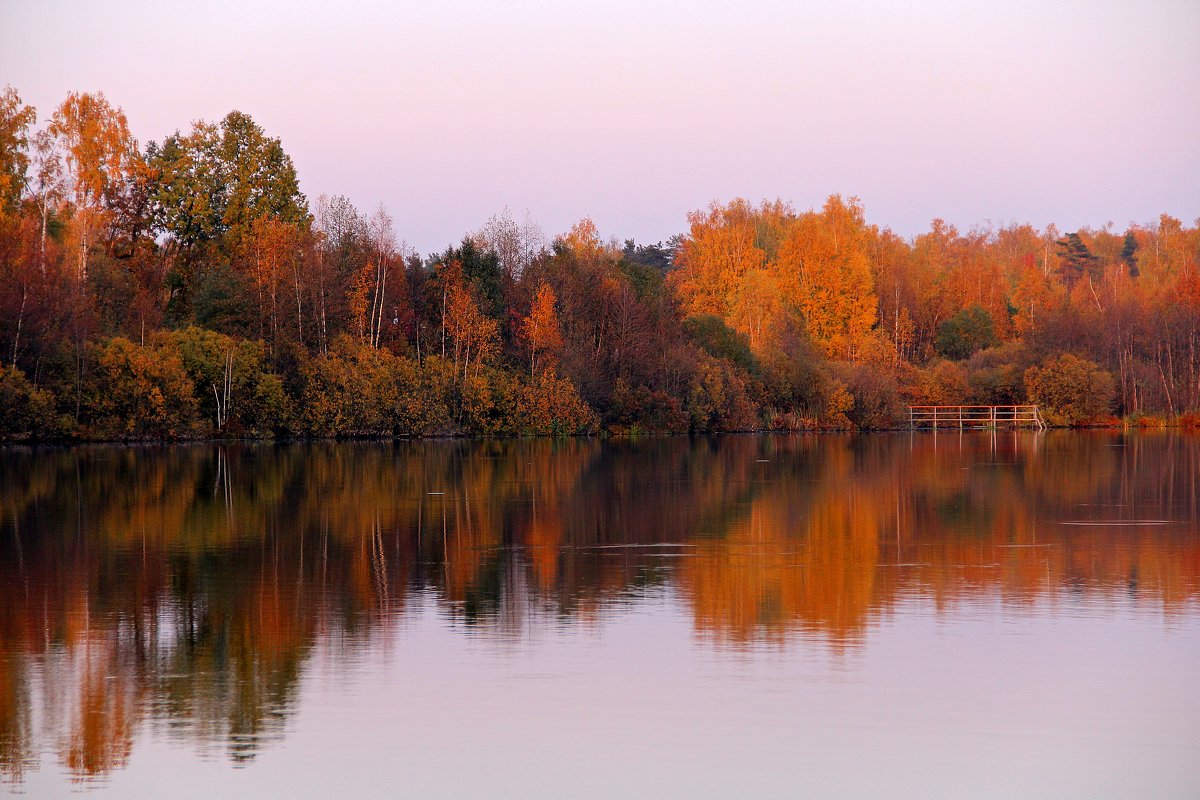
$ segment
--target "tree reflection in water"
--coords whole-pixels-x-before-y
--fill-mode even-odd
[[[308,660],[319,643],[348,658],[405,616],[406,601],[419,594],[434,597],[455,622],[518,638],[533,614],[589,623],[653,586],[677,593],[692,613],[696,634],[718,647],[787,647],[815,639],[838,651],[866,644],[874,620],[908,598],[927,598],[942,610],[979,597],[996,597],[1016,608],[1081,593],[1097,599],[1123,597],[1177,614],[1200,595],[1200,541],[1195,528],[1200,440],[1179,436],[1002,433],[963,436],[817,436],[595,441],[427,442],[5,450],[0,461],[0,755],[0,775],[18,783],[48,748],[79,781],[103,776],[125,764],[140,730],[156,728],[244,761],[281,734]]]

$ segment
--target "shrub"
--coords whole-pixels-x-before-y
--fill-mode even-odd
[[[863,365],[843,365],[836,365],[835,376],[841,381],[853,399],[852,407],[843,412],[854,426],[861,430],[877,430],[895,428],[902,416],[902,407],[896,382],[892,377]]]
[[[301,398],[301,423],[307,434],[319,436],[337,436],[392,435],[395,424],[395,409],[399,406],[396,358],[390,351],[370,347],[345,336],[336,339],[327,356],[312,359],[304,368],[304,386]]]
[[[594,431],[598,425],[597,417],[591,408],[583,401],[575,387],[568,379],[558,377],[550,371],[543,371],[537,378],[521,387],[518,395],[512,427],[522,433],[538,435],[575,435]]]
[[[1179,416],[1177,420],[1179,427],[1190,430],[1200,429],[1200,413],[1192,412],[1187,412]]]
[[[618,379],[610,402],[609,427],[614,433],[682,433],[688,430],[689,418],[678,399],[664,392],[652,390],[645,386],[630,387],[624,379]]]
[[[703,314],[687,318],[682,324],[690,340],[705,352],[714,358],[730,361],[749,373],[756,374],[759,369],[758,363],[751,351],[747,337],[743,334],[729,327],[720,317],[710,314]]]
[[[1039,405],[1047,424],[1065,426],[1078,426],[1108,418],[1114,405],[1115,382],[1111,374],[1092,362],[1067,353],[1025,370],[1024,380],[1030,401]]]
[[[824,407],[820,422],[820,427],[829,430],[848,430],[854,427],[848,414],[854,409],[854,398],[846,384],[842,380],[832,379],[827,381],[824,399]]]
[[[461,417],[463,428],[469,433],[493,436],[498,435],[509,435],[519,432],[520,428],[514,412],[520,392],[518,384],[511,374],[496,370],[487,369],[467,376],[461,383]]]
[[[288,427],[290,414],[282,381],[279,376],[270,371],[266,363],[265,346],[260,340],[240,341],[220,333],[192,326],[177,331],[161,334],[162,340],[177,351],[192,383],[202,418],[212,425],[213,430],[234,435],[261,434]],[[218,427],[218,411],[224,423]]]
[[[1011,343],[1001,346],[977,351],[966,364],[971,401],[991,405],[1013,405],[1025,403],[1027,398],[1023,378],[1025,370],[1031,365],[1029,354],[1020,344]]]
[[[914,405],[957,405],[965,403],[970,392],[966,369],[959,364],[941,359],[936,359],[924,368],[908,365],[903,368],[901,373],[902,383],[901,394],[908,403]]]
[[[422,365],[410,359],[398,358],[394,368],[396,387],[393,425],[396,434],[406,436],[428,436],[447,432],[452,429],[451,411],[453,376],[453,364],[438,357],[430,357]]]
[[[37,388],[27,380],[23,372],[14,367],[6,369],[0,366],[0,410],[0,440],[43,438],[55,435],[62,431],[54,412],[54,396],[50,391]]]
[[[698,432],[741,431],[755,430],[759,427],[756,411],[748,396],[745,383],[728,362],[709,358],[701,362],[690,384],[687,400],[687,409],[691,422],[691,429]]]
[[[157,340],[150,345],[138,345],[123,337],[115,337],[104,342],[89,345],[89,359],[92,363],[92,373],[87,381],[88,392],[81,411],[86,432],[93,437],[131,439],[184,437],[197,433],[199,408],[190,379],[177,352],[167,341]]]

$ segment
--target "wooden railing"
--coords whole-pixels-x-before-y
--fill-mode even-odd
[[[994,429],[1002,427],[1031,427],[1043,431],[1046,426],[1036,405],[1011,405],[1003,406],[960,405],[956,406],[909,406],[911,428],[929,428],[935,430],[940,428],[975,429]]]

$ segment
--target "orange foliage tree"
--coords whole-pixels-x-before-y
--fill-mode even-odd
[[[540,350],[544,364],[552,365],[554,354],[561,348],[563,343],[555,304],[557,299],[553,288],[546,283],[542,283],[535,294],[530,314],[522,320],[522,329],[528,345],[530,354],[530,378],[535,376],[538,355]]]

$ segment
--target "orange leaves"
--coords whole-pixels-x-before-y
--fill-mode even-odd
[[[136,140],[131,136],[123,110],[110,106],[103,94],[71,93],[55,112],[50,121],[49,132],[61,140],[66,151],[68,167],[77,205],[81,207],[97,207],[117,189],[120,181],[132,171],[134,163],[139,159]]]
[[[822,211],[796,215],[783,203],[765,203],[756,208],[742,200],[689,215],[690,234],[676,258],[680,268],[670,276],[687,314],[715,313],[749,338],[756,352],[769,344],[771,331],[790,313],[797,312],[804,318],[809,334],[830,358],[855,358],[876,320],[876,302],[869,249],[869,233],[860,203],[832,196]]]
[[[1051,424],[1089,424],[1103,419],[1111,413],[1116,388],[1113,376],[1093,362],[1065,353],[1056,358],[1045,361],[1042,366],[1029,368],[1025,373],[1024,379],[1030,401],[1039,404],[1046,419]]]
[[[578,260],[584,262],[596,262],[607,255],[607,251],[599,236],[598,230],[591,218],[585,217],[573,226],[568,234],[561,239],[562,243],[572,250]]]
[[[569,379],[556,377],[551,371],[544,371],[529,384],[521,387],[518,393],[516,420],[521,433],[540,435],[575,435],[594,431],[598,426],[598,420],[594,412],[580,396]]]
[[[832,196],[820,213],[810,212],[801,216],[791,228],[780,248],[777,270],[786,295],[800,311],[810,336],[829,358],[855,358],[875,323],[877,304],[868,249],[868,234],[861,205],[855,199],[846,205],[839,196]]]
[[[538,351],[543,352],[543,357],[552,356],[562,347],[563,343],[557,313],[555,309],[556,295],[552,287],[543,282],[539,287],[533,301],[530,314],[522,320],[522,331],[529,345],[531,378],[536,370]]]
[[[1047,273],[1029,261],[1024,264],[1019,274],[1012,298],[1017,309],[1013,319],[1013,325],[1019,334],[1027,334],[1033,330],[1039,317],[1045,313],[1055,296],[1055,288],[1051,284]]]
[[[447,331],[454,343],[454,355],[456,371],[461,359],[464,379],[474,356],[477,366],[496,352],[499,342],[499,328],[496,321],[482,313],[469,288],[462,283],[455,283],[449,288],[447,301],[446,320]]]
[[[362,268],[355,273],[348,296],[348,302],[352,323],[359,339],[364,341],[367,336],[367,316],[368,298],[372,284],[372,277],[376,271],[374,265],[367,262]]]
[[[0,93],[0,220],[18,207],[23,190],[30,159],[25,151],[29,141],[28,131],[35,121],[37,112],[31,107],[23,104],[16,90],[6,86]]]
[[[729,306],[729,320],[731,327],[747,335],[752,350],[759,352],[763,349],[768,337],[778,322],[788,311],[787,300],[782,290],[778,272],[767,269],[757,268],[745,273],[734,291]]]
[[[87,276],[88,253],[102,227],[109,220],[109,211],[133,174],[140,157],[136,141],[130,133],[123,111],[110,105],[103,94],[71,93],[52,116],[47,131],[65,154],[65,181],[75,205],[73,239],[78,249],[78,275],[81,280]]]
[[[280,311],[279,288],[288,275],[298,275],[297,262],[299,257],[300,231],[296,225],[284,222],[274,217],[259,217],[252,222],[250,228],[251,233],[246,244],[249,254],[249,269],[252,282],[256,290],[260,309],[260,329],[269,330],[271,340],[275,340],[278,334]]]
[[[48,136],[56,141],[55,147],[64,152],[65,184],[74,201],[71,238],[78,250],[78,276],[81,282],[88,275],[88,254],[100,230],[110,217],[109,211],[133,174],[140,159],[137,140],[133,138],[121,109],[110,106],[103,94],[91,95],[72,92],[53,114],[47,129]]]
[[[84,403],[83,414],[93,434],[103,438],[169,437],[189,433],[197,421],[198,406],[191,384],[178,353],[168,346],[138,345],[122,337],[116,337],[103,344],[91,345],[91,356],[95,363],[91,380],[91,391]]]
[[[1186,304],[1195,309],[1200,309],[1200,274],[1193,269],[1187,272],[1178,280],[1176,292],[1178,297]]]
[[[252,233],[249,244],[251,259],[251,276],[256,286],[261,290],[273,290],[283,273],[291,269],[293,261],[297,256],[299,232],[295,225],[279,221],[275,218],[264,217],[254,220],[251,227]]]
[[[671,274],[671,280],[679,293],[686,314],[712,313],[728,320],[732,298],[746,273],[763,266],[766,258],[764,251],[755,245],[754,209],[745,201],[738,199],[725,208],[714,203],[707,212],[694,212],[689,215],[690,232],[676,258],[679,269]]]

